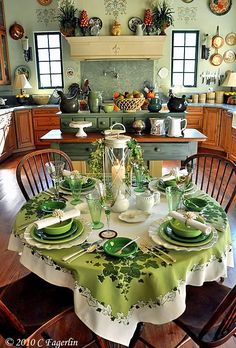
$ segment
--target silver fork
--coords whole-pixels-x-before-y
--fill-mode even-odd
[[[164,262],[168,265],[172,263],[161,256],[156,253],[152,251],[153,250],[145,245],[140,245],[140,250],[145,253],[150,253]]]

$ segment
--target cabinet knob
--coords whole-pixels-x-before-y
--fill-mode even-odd
[[[155,152],[160,152],[161,151],[160,148],[156,147],[154,149]]]
[[[105,125],[105,123],[106,122],[102,121],[101,120],[100,125]]]
[[[85,149],[87,152],[91,152],[93,150],[89,147]]]

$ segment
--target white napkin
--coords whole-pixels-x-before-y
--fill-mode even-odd
[[[172,217],[182,222],[187,223],[187,225],[188,225],[194,228],[201,230],[204,234],[208,235],[210,234],[212,230],[211,226],[205,225],[205,224],[195,220],[186,218],[185,216],[175,211],[172,211],[168,214]]]
[[[34,223],[38,229],[42,229],[46,227],[61,222],[59,221],[64,221],[68,219],[80,216],[80,210],[76,208],[73,208],[72,210],[65,212],[63,212],[63,216],[59,217],[53,217],[55,216],[50,217],[40,220],[35,221]]]
[[[71,171],[67,170],[63,170],[63,176],[66,176],[64,177],[69,176],[71,175]]]

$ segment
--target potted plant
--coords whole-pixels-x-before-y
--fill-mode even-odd
[[[159,2],[154,5],[152,10],[153,16],[153,24],[157,31],[160,31],[160,35],[166,35],[165,30],[168,27],[173,24],[174,19],[172,14],[174,13],[173,9],[169,6],[166,0],[161,1],[163,2]]]
[[[75,15],[77,11],[77,10],[74,5],[74,0],[60,0],[58,4],[59,11],[59,15],[57,17],[59,21],[61,33],[65,36],[74,36],[75,29],[77,24],[77,19]]]

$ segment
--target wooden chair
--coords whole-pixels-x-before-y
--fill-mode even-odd
[[[31,272],[30,274],[10,284],[5,286],[0,289],[0,334],[4,339],[11,338],[15,343],[24,342],[21,347],[29,347],[33,339],[46,340],[50,338],[55,339],[55,337],[51,337],[48,332],[59,320],[65,320],[68,315],[73,312],[73,292],[69,289],[52,285],[46,282]],[[90,346],[91,344],[96,343],[98,347],[105,348],[107,343],[100,337],[94,334],[91,330],[87,329],[90,337],[88,342],[87,336],[83,339],[87,340],[85,345],[80,345],[81,348]],[[68,339],[70,337],[63,337],[63,339]],[[78,324],[78,330],[80,329]]]
[[[204,348],[216,347],[223,344],[236,334],[236,285],[231,289],[217,282],[207,282],[198,287],[192,286],[187,286],[186,299],[186,310],[181,316],[174,321],[178,326],[186,332],[186,334],[179,344],[175,348],[182,346],[185,343],[191,338],[199,347]],[[148,343],[141,335],[140,337],[143,323],[139,323],[130,344],[130,348],[135,346],[138,340],[140,340],[146,344],[148,348],[158,348]]]
[[[26,200],[42,191],[43,191],[53,186],[52,181],[45,167],[45,163],[50,161],[57,160],[61,160],[65,162],[65,169],[69,170],[73,170],[73,166],[71,161],[68,155],[63,152],[59,150],[53,149],[49,149],[37,150],[26,155],[22,158],[17,167],[16,172],[16,176],[18,184]]]
[[[222,206],[227,213],[233,201],[236,194],[236,164],[226,158],[216,154],[200,153],[201,154],[196,154],[189,157],[183,162],[183,165],[188,167],[189,166],[193,168],[193,181],[199,188],[207,193],[218,201]]]

